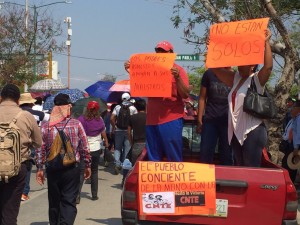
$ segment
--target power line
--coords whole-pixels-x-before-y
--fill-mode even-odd
[[[90,57],[80,56],[70,55],[70,57],[75,58],[77,58],[89,60],[101,61],[105,61],[120,62],[124,62],[127,60],[116,59],[112,59],[96,58]],[[55,52],[55,54],[66,56],[68,56],[67,54]]]

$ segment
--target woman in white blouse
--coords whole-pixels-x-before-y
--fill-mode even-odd
[[[271,36],[271,32],[268,28],[265,32],[266,37],[265,39],[265,43],[264,66],[256,73],[257,65],[238,66],[238,72],[217,68],[213,69],[213,71],[220,80],[232,88],[228,96],[229,107],[228,120],[228,140],[234,153],[235,165],[240,166],[259,167],[261,162],[262,149],[267,145],[267,131],[262,120],[243,111],[244,98],[246,94],[247,90],[250,86],[252,77],[253,77],[258,92],[263,94],[264,87],[268,80],[272,71],[273,63],[271,48],[269,42]]]

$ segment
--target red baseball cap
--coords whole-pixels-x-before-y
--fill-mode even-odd
[[[174,50],[173,46],[170,42],[166,41],[162,41],[158,43],[155,48],[156,49],[160,48],[168,52],[168,51],[172,50],[172,51]]]
[[[90,101],[89,103],[88,101],[87,109],[92,109],[99,110],[99,103],[95,101]]]

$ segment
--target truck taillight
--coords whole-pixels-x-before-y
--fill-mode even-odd
[[[295,220],[297,217],[298,202],[298,198],[296,190],[293,184],[290,179],[287,171],[284,171],[284,173],[286,180],[286,203],[284,212],[283,217],[283,219],[288,220]]]
[[[138,185],[137,186],[138,180],[138,175],[134,170],[130,173],[128,174],[126,180],[124,184],[122,198],[123,203],[123,208],[126,209],[137,209],[138,207],[138,201],[137,197],[138,189],[137,191]]]

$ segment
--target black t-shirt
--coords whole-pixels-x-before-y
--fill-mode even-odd
[[[228,100],[227,98],[230,91],[230,87],[229,87],[219,80],[216,76],[212,71],[213,70],[208,69],[204,74],[202,78],[201,85],[207,89],[207,100],[205,110],[204,118],[207,119],[211,119],[221,117],[223,117],[227,119],[228,113]]]
[[[130,116],[129,125],[132,128],[133,132],[133,142],[145,142],[146,138],[146,113],[144,112],[139,112],[136,114],[134,114]]]

